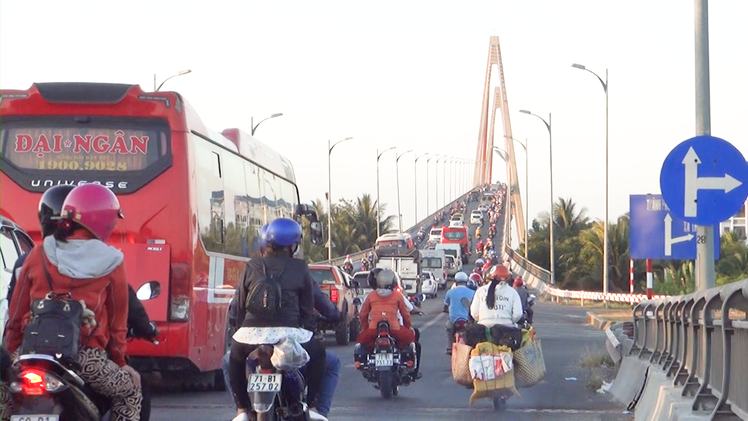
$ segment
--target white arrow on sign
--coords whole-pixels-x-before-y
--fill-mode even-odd
[[[690,234],[674,238],[672,238],[672,218],[668,212],[664,217],[665,227],[665,256],[672,256],[672,245],[678,243],[691,241],[694,237],[694,235]]]
[[[697,203],[697,196],[698,190],[723,190],[727,193],[740,186],[743,183],[726,173],[723,177],[698,177],[698,166],[702,163],[692,146],[691,146],[682,161],[685,167],[685,177],[684,212],[684,216],[689,217],[696,217],[698,208]]]

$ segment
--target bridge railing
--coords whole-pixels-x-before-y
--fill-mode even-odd
[[[660,367],[673,382],[673,386],[682,387],[682,396],[692,399],[692,412],[697,413],[711,413],[714,419],[748,419],[748,317],[748,279],[688,295],[641,301],[633,309],[634,327],[634,342],[629,355],[648,360],[650,364]]]
[[[434,217],[438,215],[443,210],[447,216],[449,214],[448,210],[455,204],[467,199],[473,189],[472,189],[433,213],[413,226],[405,230],[414,237],[421,228],[425,226],[430,226]],[[320,261],[314,264],[340,266],[344,263],[346,256],[342,256],[329,260]],[[368,248],[359,252],[350,254],[351,259],[355,262],[360,260],[370,252],[373,251],[373,248]]]

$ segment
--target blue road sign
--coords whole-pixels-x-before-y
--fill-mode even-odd
[[[696,232],[696,226],[672,215],[661,195],[630,195],[630,232],[629,243],[630,259],[669,259],[692,260],[696,259],[696,246],[698,238]],[[720,241],[719,232],[719,226],[715,226],[715,260],[719,259]]]
[[[663,198],[673,215],[693,224],[709,226],[727,220],[739,211],[748,197],[748,164],[739,150],[725,140],[709,136],[697,136],[681,143],[674,148],[665,159],[660,173],[660,185]]]

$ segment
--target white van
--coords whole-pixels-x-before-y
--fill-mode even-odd
[[[460,245],[455,243],[450,243],[446,244],[440,243],[435,245],[435,250],[443,250],[445,254],[453,257],[455,261],[454,267],[447,267],[447,273],[449,278],[453,278],[456,273],[462,270],[462,261],[461,257],[462,253]]]
[[[425,270],[430,271],[438,283],[438,289],[445,289],[447,284],[447,273],[446,260],[445,258],[446,254],[444,250],[438,250],[420,250],[421,258],[421,265],[422,271]]]

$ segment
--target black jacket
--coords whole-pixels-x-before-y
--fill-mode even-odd
[[[155,332],[155,325],[152,324],[141,302],[137,297],[136,293],[132,287],[128,285],[129,292],[128,307],[128,316],[127,321],[128,329],[128,333],[134,337],[145,338],[150,338],[154,336]]]
[[[313,311],[314,310],[313,279],[306,262],[292,257],[281,251],[278,256],[271,256],[250,260],[245,267],[236,296],[237,312],[236,325],[244,327],[299,327],[314,331],[316,327]],[[266,267],[268,275],[272,274],[278,276],[281,287],[282,297],[281,301],[282,311],[279,317],[272,319],[261,319],[246,311],[246,304],[247,294],[252,283],[259,281],[265,277],[263,261]]]
[[[340,319],[340,315],[336,307],[322,291],[318,284],[316,282],[312,284],[314,296],[314,308],[323,316],[331,322],[334,322]],[[235,296],[231,301],[229,307],[228,317],[229,327],[236,328],[237,315],[238,311],[237,306],[238,288]]]

